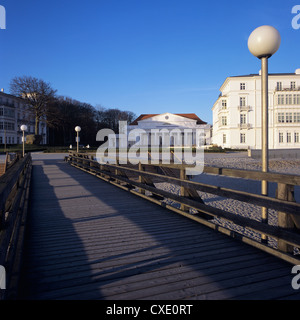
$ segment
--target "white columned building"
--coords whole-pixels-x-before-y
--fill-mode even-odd
[[[261,78],[260,74],[249,74],[251,75],[234,76],[226,78],[220,89],[221,92],[212,109],[213,115],[213,130],[212,143],[225,148],[252,149],[261,149]],[[269,74],[269,149],[281,149],[300,148],[300,68],[293,73]]]
[[[161,146],[198,146],[197,144],[198,138],[196,133],[201,131],[201,138],[202,145],[209,145],[211,142],[211,125],[210,125],[203,121],[194,113],[184,114],[162,113],[164,114],[142,114],[128,126],[128,135],[133,130],[138,129],[142,129],[144,133],[141,137],[137,138],[141,141],[128,141],[128,145],[129,147],[137,142],[142,146],[147,146],[151,144],[151,141],[154,145]],[[183,134],[186,129],[187,134]]]

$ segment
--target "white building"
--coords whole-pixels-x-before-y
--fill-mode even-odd
[[[128,126],[128,134],[135,129],[142,129],[143,135],[139,137],[140,145],[147,146],[151,144],[151,141],[154,145],[161,146],[199,146],[201,141],[201,145],[207,145],[211,143],[211,125],[210,125],[203,121],[194,113],[186,114],[180,114],[164,113],[162,114],[142,114]],[[129,146],[139,141],[129,142]],[[201,138],[198,140],[197,134],[201,134]]]
[[[22,144],[22,132],[19,127],[24,124],[28,126],[28,130],[24,135],[34,134],[35,130],[35,120],[34,116],[26,104],[23,99],[4,93],[2,90],[0,93],[0,144]],[[39,130],[42,137],[42,141],[41,144],[47,144],[47,131],[46,124],[41,121]]]
[[[220,89],[221,93],[219,97],[213,106],[213,136],[212,140],[213,144],[224,147],[246,149],[249,147],[252,149],[261,149],[261,78],[260,74],[252,74],[250,75],[229,77],[225,80]],[[273,74],[269,74],[269,149],[279,149],[300,148],[300,69],[297,69],[295,73]]]

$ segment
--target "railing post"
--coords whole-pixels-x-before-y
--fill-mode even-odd
[[[144,171],[144,168],[141,162],[139,162],[138,169],[140,172]],[[144,183],[144,179],[143,179],[142,175],[139,175],[139,180],[137,180],[141,183]],[[145,194],[145,190],[141,188],[139,188],[139,192],[142,194]]]
[[[187,179],[186,175],[185,168],[181,168],[180,171],[180,180],[185,180]],[[180,195],[183,197],[188,196],[188,193],[185,187],[181,186],[180,189]],[[181,203],[180,209],[183,211],[189,211],[189,209],[186,205],[182,204]]]
[[[118,169],[116,167],[115,171],[115,175],[118,176],[120,173]],[[116,166],[119,166],[119,159],[116,159]],[[116,183],[120,184],[122,182],[120,180],[116,179]]]
[[[276,195],[277,199],[281,200],[290,201],[294,201],[293,192],[293,186],[281,183],[278,183],[278,187],[276,191]],[[289,229],[293,229],[294,227],[294,223],[292,218],[291,215],[287,214],[283,212],[278,212],[278,226],[282,228]],[[279,239],[278,242],[278,249],[281,251],[285,252],[292,253],[294,248],[292,246],[288,244],[284,241]]]

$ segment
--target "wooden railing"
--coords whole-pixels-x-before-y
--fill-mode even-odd
[[[19,153],[9,153],[7,152],[5,156],[5,159],[3,163],[0,163],[0,177],[11,167],[21,158],[21,154]]]
[[[0,265],[4,267],[6,271],[6,290],[0,290],[0,299],[9,299],[15,296],[17,291],[19,275],[19,270],[21,262],[21,256],[26,216],[27,212],[28,204],[30,183],[32,163],[30,154],[26,154],[24,158],[20,159],[13,164],[0,179]]]
[[[70,152],[67,159],[70,164],[115,185],[201,223],[213,229],[231,236],[294,264],[300,264],[300,256],[297,251],[300,247],[300,204],[295,202],[293,195],[293,188],[300,185],[300,176],[276,173],[265,173],[258,171],[242,170],[204,166],[203,172],[207,174],[255,180],[265,180],[277,183],[278,185],[276,198],[201,183],[192,181],[185,174],[186,165],[170,164],[145,164],[139,163],[138,165],[100,164],[90,155]],[[216,195],[275,210],[278,216],[278,225],[272,225],[267,222],[259,221],[205,204],[199,195],[198,191]],[[214,218],[220,218],[256,232],[261,235],[267,236],[278,241],[276,246],[268,244],[247,235],[215,223]],[[159,188],[154,184],[158,182],[166,182],[181,187],[178,195]],[[164,201],[171,200],[179,205],[175,206]],[[196,214],[190,213],[191,209],[196,210]]]

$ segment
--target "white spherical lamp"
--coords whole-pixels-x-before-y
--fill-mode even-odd
[[[20,131],[27,131],[27,126],[25,125],[21,125],[20,129],[22,130]]]
[[[80,126],[76,126],[75,129],[76,132],[80,132],[81,131],[81,127]]]
[[[271,26],[265,25],[255,29],[250,35],[248,41],[248,46],[249,50],[255,57],[259,58],[265,57],[269,58],[278,50],[281,42],[281,37],[277,29]]]

